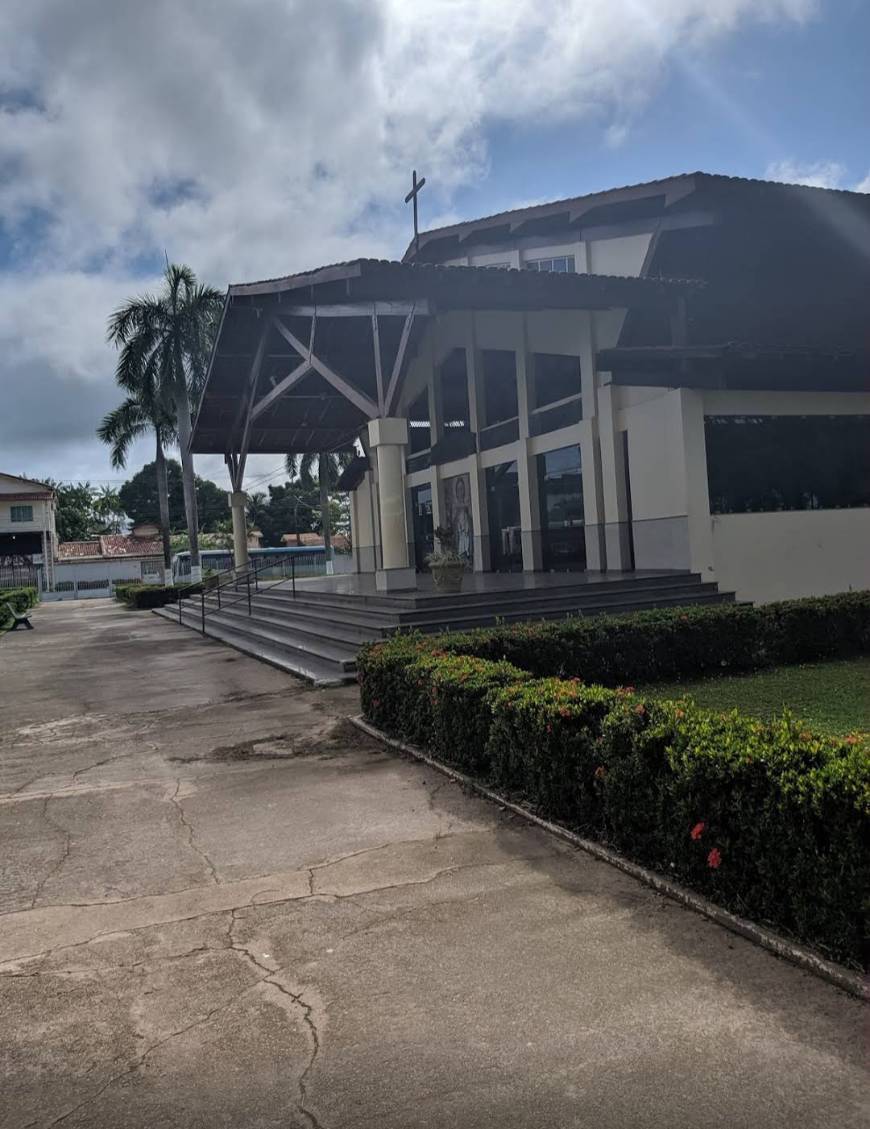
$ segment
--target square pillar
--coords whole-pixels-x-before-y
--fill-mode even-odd
[[[385,417],[369,421],[369,443],[376,454],[378,473],[378,509],[380,521],[381,549],[381,567],[376,573],[376,587],[385,591],[416,588],[415,569],[409,564],[404,463],[405,448],[408,442],[408,426],[406,418]]]
[[[242,491],[234,491],[228,495],[228,501],[231,507],[232,521],[234,565],[236,569],[245,568],[249,562],[245,508],[246,494]]]

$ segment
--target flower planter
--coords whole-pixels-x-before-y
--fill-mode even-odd
[[[447,592],[457,592],[461,590],[466,567],[463,562],[451,562],[440,564],[432,563],[430,567],[435,587],[438,591]]]

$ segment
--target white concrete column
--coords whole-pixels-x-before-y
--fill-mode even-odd
[[[520,506],[523,571],[528,572],[540,571],[543,567],[543,561],[539,487],[537,457],[528,451],[528,440],[523,440],[521,452],[517,460]]]
[[[685,464],[685,488],[690,564],[692,571],[698,572],[704,581],[715,579],[712,533],[712,523],[709,500],[705,428],[702,393],[696,390],[681,389],[679,393]]]
[[[608,570],[628,570],[631,566],[630,537],[627,507],[627,490],[623,455],[622,438],[616,431],[616,407],[614,403],[615,389],[611,383],[602,383],[598,390],[598,406],[599,450],[601,465],[606,561]]]
[[[416,584],[415,569],[409,565],[404,464],[405,449],[408,442],[408,426],[406,418],[387,417],[369,421],[369,439],[371,447],[376,452],[378,472],[378,506],[380,521],[381,549],[381,567],[376,574],[376,584],[379,589],[414,588]]]
[[[245,508],[246,496],[243,491],[235,491],[227,495],[231,509],[233,533],[234,564],[237,569],[245,567],[249,562]]]

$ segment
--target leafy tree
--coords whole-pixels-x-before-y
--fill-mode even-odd
[[[99,528],[100,522],[95,510],[95,491],[89,482],[73,483],[61,483],[47,478],[46,483],[56,492],[56,527],[58,540],[62,542],[77,540],[88,540],[95,536]]]
[[[286,483],[282,485],[268,485],[268,500],[263,493],[252,494],[248,500],[247,515],[249,526],[259,528],[263,536],[263,546],[281,546],[281,536],[289,534],[317,531],[319,518],[319,492],[316,485],[305,486],[300,483]]]
[[[148,463],[119,489],[119,497],[124,511],[134,523],[158,520],[159,506],[156,470],[156,462]],[[195,483],[198,510],[201,515],[202,531],[214,531],[220,523],[226,520],[228,510],[226,492],[209,480],[196,476]],[[167,458],[166,467],[169,526],[171,531],[179,531],[185,528],[185,512],[182,469],[177,460]]]
[[[129,370],[131,383],[144,368],[154,368],[161,395],[173,408],[177,425],[183,472],[183,487],[192,569],[199,569],[197,496],[193,460],[189,448],[191,429],[191,401],[197,402],[203,387],[209,357],[223,302],[221,292],[197,282],[195,274],[188,266],[166,263],[161,294],[140,296],[129,301],[112,315],[109,325],[109,339],[121,349],[118,373]]]

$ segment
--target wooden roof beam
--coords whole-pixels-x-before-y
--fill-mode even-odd
[[[276,316],[272,321],[278,331],[303,358],[307,355],[307,364],[371,420],[379,416],[379,407],[373,400],[330,367],[311,350],[306,347]]]

